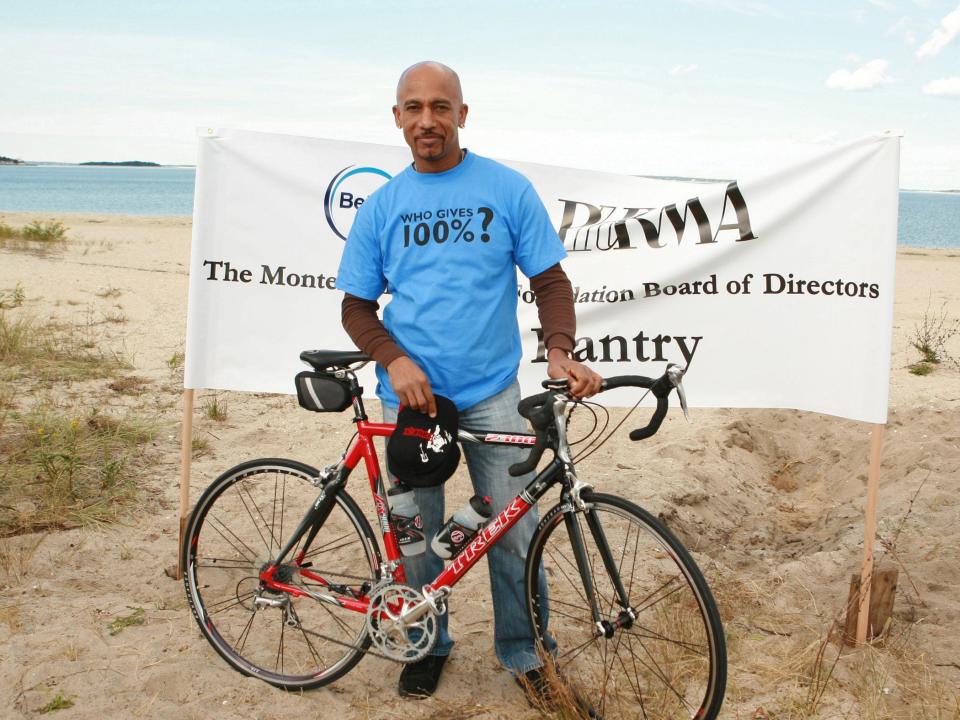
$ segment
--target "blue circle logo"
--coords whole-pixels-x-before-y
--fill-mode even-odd
[[[342,169],[333,177],[328,185],[324,198],[324,212],[329,226],[341,239],[346,240],[356,212],[370,194],[393,177],[385,171],[375,167],[356,167],[351,165]]]

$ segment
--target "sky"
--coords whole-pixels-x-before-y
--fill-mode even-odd
[[[197,127],[230,127],[338,139],[403,145],[390,113],[398,75],[405,67],[424,59],[440,60],[459,72],[470,111],[461,144],[490,157],[630,174],[730,178],[758,176],[823,152],[832,145],[887,131],[903,133],[900,187],[924,189],[960,189],[960,4],[955,0],[768,0],[579,1],[387,2],[230,1],[154,2],[0,0],[0,155],[38,161],[147,160],[168,164],[194,164]]]

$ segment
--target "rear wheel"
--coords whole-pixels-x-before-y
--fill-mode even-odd
[[[236,670],[286,689],[305,689],[324,685],[342,676],[360,660],[369,644],[364,614],[343,608],[339,604],[262,589],[258,573],[276,558],[320,492],[314,482],[318,474],[314,468],[290,460],[264,459],[241,464],[218,477],[200,497],[186,527],[183,564],[187,596],[202,633],[218,652]],[[369,525],[352,498],[341,489],[331,511],[299,566],[294,560],[302,550],[303,536],[275,575],[281,582],[337,599],[363,598],[375,583],[380,562],[379,549]],[[305,572],[323,578],[322,583]]]
[[[570,506],[557,505],[543,518],[532,540],[525,575],[530,622],[543,647],[551,649],[561,679],[605,718],[715,718],[722,704],[726,675],[725,639],[716,606],[700,570],[678,540],[658,520],[636,505],[616,496],[584,492],[585,512],[565,512]],[[546,579],[546,599],[536,579],[542,561]],[[584,552],[579,563],[572,536],[583,537]],[[581,564],[593,590],[589,593],[581,576]]]

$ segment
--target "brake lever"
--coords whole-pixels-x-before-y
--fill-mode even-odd
[[[667,376],[671,383],[677,390],[678,395],[683,413],[686,420],[689,424],[690,420],[687,402],[684,388],[682,384],[682,378],[686,371],[686,368],[675,364],[669,364],[667,368]]]

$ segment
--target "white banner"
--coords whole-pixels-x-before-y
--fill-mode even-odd
[[[605,376],[627,374],[660,375],[667,361],[691,364],[685,383],[691,404],[700,407],[798,408],[876,423],[886,423],[897,225],[899,137],[882,135],[857,141],[765,178],[709,183],[643,178],[509,162],[533,182],[571,256],[563,264],[576,292],[578,327],[576,356]],[[185,379],[185,387],[292,393],[301,349],[353,349],[339,322],[342,293],[333,287],[343,245],[357,208],[369,194],[410,163],[409,149],[213,128],[201,134],[193,226]],[[524,354],[519,373],[524,394],[538,392],[546,371],[535,304],[527,279],[518,275],[519,318]],[[429,237],[440,222],[450,237],[467,242],[483,233],[483,213],[452,221],[439,212],[411,224],[411,237]],[[612,393],[602,399],[615,405],[629,398]],[[372,394],[374,374],[364,371],[365,388]]]

